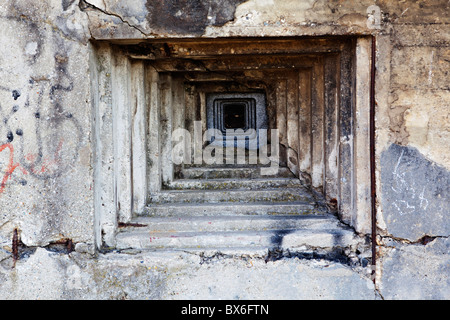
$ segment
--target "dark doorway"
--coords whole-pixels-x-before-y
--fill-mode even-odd
[[[228,104],[224,106],[224,125],[225,129],[245,129],[247,123],[246,116],[246,105],[244,104]]]

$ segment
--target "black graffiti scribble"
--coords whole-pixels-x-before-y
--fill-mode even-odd
[[[54,28],[48,32],[45,28],[39,27],[35,18],[20,14],[22,7],[13,2],[7,7],[6,14],[1,18],[19,24],[23,31],[22,44],[27,45],[32,45],[32,51],[23,48],[25,62],[34,72],[41,69],[33,67],[41,57],[45,38],[53,36],[51,43],[56,45],[58,51],[54,56],[54,71],[51,76],[46,75],[32,74],[24,86],[18,87],[13,87],[6,81],[0,79],[0,92],[2,96],[0,103],[0,151],[2,158],[0,171],[2,175],[0,188],[0,194],[5,189],[6,183],[24,186],[29,183],[22,176],[27,175],[42,180],[57,177],[68,171],[77,160],[83,136],[83,131],[76,117],[70,112],[66,111],[65,107],[73,108],[70,104],[75,102],[65,95],[73,90],[73,80],[68,71],[69,55],[71,43],[66,41],[61,35],[67,36],[68,29]],[[74,2],[73,0],[62,0],[63,7],[68,10]],[[33,150],[32,153],[25,151],[26,148]],[[60,19],[64,27],[65,19]],[[79,38],[72,36],[75,40]],[[21,171],[23,175],[17,173]]]
[[[21,95],[19,91],[15,90],[12,91],[12,95],[15,101],[16,100],[21,96],[19,95]]]
[[[70,112],[66,112],[63,107],[65,100],[64,93],[73,91],[73,80],[67,71],[68,57],[60,54],[55,54],[55,70],[57,77],[53,84],[49,80],[37,81],[32,78],[28,81],[28,90],[12,89],[0,85],[0,90],[9,92],[11,97],[10,107],[3,107],[8,101],[0,103],[0,127],[4,135],[0,140],[0,146],[10,146],[13,151],[11,143],[18,144],[16,156],[22,172],[41,180],[58,177],[65,172],[77,160],[82,136],[82,129],[77,119]],[[35,121],[33,137],[26,136],[29,132],[20,127],[12,128],[10,122],[12,116],[20,112],[33,112]],[[62,131],[72,130],[73,134],[69,136],[71,142],[75,139],[75,148],[64,148],[65,136]],[[34,145],[37,149],[37,153],[32,154],[24,152],[24,147],[26,143]],[[31,103],[27,94],[22,96],[21,92],[38,92],[37,100]],[[43,110],[51,112],[45,120],[41,117]],[[27,186],[27,180],[19,179],[16,183]],[[50,109],[48,104],[44,104],[44,98],[47,94],[50,101]],[[63,158],[64,150],[68,156]],[[29,123],[26,127],[33,127]],[[7,178],[12,174],[12,170]]]
[[[39,95],[34,116],[36,123],[35,130],[37,154],[33,155],[29,155],[24,154],[22,142],[19,152],[21,165],[32,175],[39,179],[47,179],[56,177],[67,171],[69,167],[77,160],[82,136],[82,129],[77,120],[71,113],[65,111],[63,105],[66,101],[64,94],[73,90],[73,80],[67,70],[69,58],[65,55],[61,53],[57,53],[54,58],[55,60],[55,67],[56,79],[55,83],[40,83]],[[45,143],[53,145],[53,151],[45,150],[43,135],[43,129],[48,130],[44,121],[48,121],[41,118],[42,101],[44,92],[48,92],[48,96],[51,102],[50,115],[47,117],[50,122],[51,133]],[[76,137],[76,144],[74,149],[70,150],[72,155],[62,161],[63,145],[65,136],[61,133],[71,127],[74,129],[74,137]],[[51,156],[44,157],[44,151],[50,152]],[[24,132],[20,131],[18,135],[22,137]],[[33,80],[29,85],[34,85]]]
[[[9,121],[12,115],[16,113],[19,109],[19,104],[14,104],[8,112],[8,109],[2,107],[2,104],[0,104],[0,117],[1,121],[0,126],[5,130],[2,132],[6,132],[6,136],[0,137],[0,145],[1,145],[12,142],[14,139],[14,135],[12,130],[9,124]],[[0,87],[0,90],[11,92],[12,97],[15,102],[20,96],[20,92],[17,90],[11,90],[7,88],[3,87]]]

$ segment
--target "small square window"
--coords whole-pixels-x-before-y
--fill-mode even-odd
[[[253,145],[258,145],[257,137],[259,129],[267,128],[267,124],[266,101],[264,93],[252,92],[254,93],[211,93],[207,94],[207,107],[206,120],[208,129],[215,129],[221,132],[224,139],[224,146],[232,145],[240,141],[245,142],[246,147]],[[211,142],[215,141],[216,137],[212,137]]]

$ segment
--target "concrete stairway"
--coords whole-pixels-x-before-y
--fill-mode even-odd
[[[160,192],[150,195],[150,200],[145,214],[134,219],[131,223],[122,225],[117,238],[117,249],[133,248],[138,249],[224,249],[241,248],[252,249],[288,248],[292,250],[304,246],[315,246],[323,248],[332,248],[337,245],[343,247],[350,245],[353,238],[353,232],[344,228],[334,216],[328,213],[325,207],[285,168],[281,168],[276,177],[260,176],[258,167],[216,168],[193,167],[182,170],[183,179],[176,179]]]

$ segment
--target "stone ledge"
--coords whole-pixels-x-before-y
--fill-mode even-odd
[[[123,227],[116,237],[116,249],[159,250],[177,249],[182,250],[219,248],[224,249],[242,248],[257,249],[265,248],[266,251],[274,248],[284,250],[296,250],[300,248],[317,248],[331,250],[338,248],[347,248],[356,247],[359,242],[353,231],[340,224],[334,216],[328,215],[318,216],[314,215],[308,216],[295,216],[283,215],[281,216],[240,216],[220,217],[208,216],[203,217],[169,218],[142,217]]]
[[[54,253],[39,247],[29,258],[17,261],[14,273],[0,267],[0,278],[2,282],[1,299],[11,299],[34,300],[41,299],[72,300],[104,299],[113,300],[126,299],[130,300],[223,299],[352,299],[377,299],[377,295],[369,278],[362,272],[340,263],[327,260],[316,259],[312,260],[293,258],[266,262],[260,257],[248,255],[213,256],[207,257],[199,253],[188,253],[179,251],[149,252],[134,254],[115,253],[101,254],[96,258],[77,253],[67,254]]]

